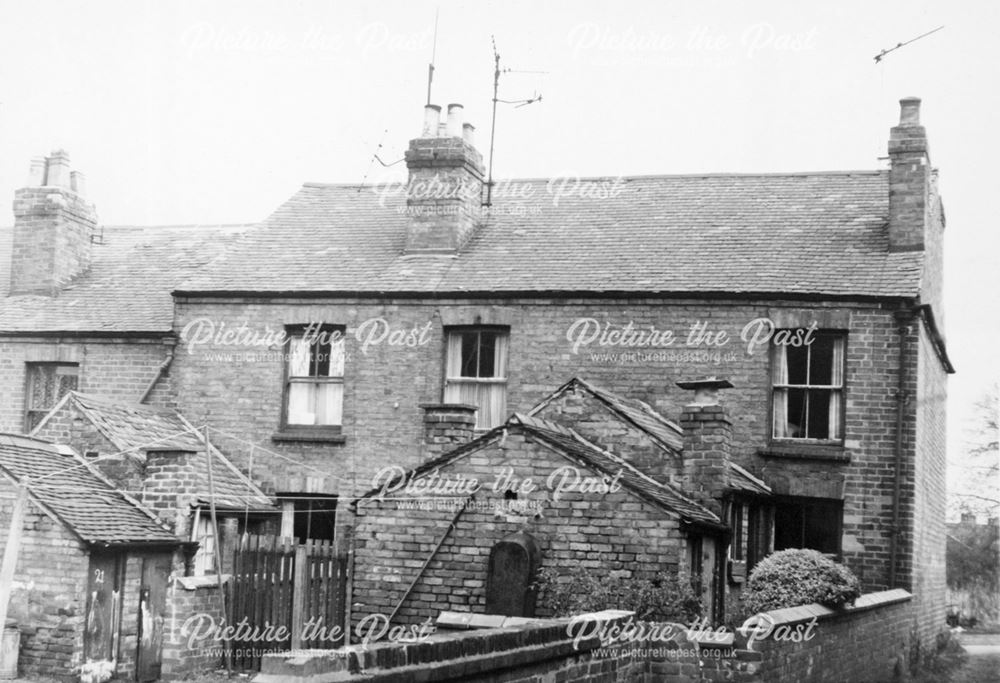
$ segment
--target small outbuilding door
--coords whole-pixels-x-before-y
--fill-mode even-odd
[[[169,575],[171,571],[171,555],[167,553],[151,554],[143,558],[139,602],[138,627],[138,646],[136,666],[136,678],[141,683],[159,680],[161,674],[162,660],[163,626],[166,614],[166,599]]]
[[[84,660],[111,661],[116,659],[119,642],[121,618],[121,582],[124,572],[124,554],[116,552],[103,552],[95,551],[90,554],[84,638]]]
[[[534,617],[535,593],[533,584],[540,559],[540,553],[534,539],[525,533],[516,533],[505,538],[494,546],[490,553],[487,578],[486,597],[486,610],[488,614],[499,614],[518,617]]]

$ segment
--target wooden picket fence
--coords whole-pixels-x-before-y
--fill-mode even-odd
[[[347,578],[347,556],[338,552],[329,541],[308,541],[300,544],[294,539],[269,536],[247,536],[235,551],[232,580],[229,594],[231,623],[237,627],[245,618],[252,639],[236,639],[230,645],[230,657],[233,668],[249,671],[259,670],[261,654],[294,649],[329,649],[344,645],[343,634]]]

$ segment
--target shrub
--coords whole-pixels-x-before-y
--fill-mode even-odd
[[[751,615],[761,612],[813,603],[834,607],[852,603],[861,593],[860,581],[850,570],[828,558],[818,551],[806,549],[790,549],[776,552],[761,561],[752,572],[743,596],[747,613]]]
[[[701,602],[687,582],[662,573],[651,579],[640,579],[622,576],[616,573],[597,575],[578,568],[566,574],[560,574],[552,569],[543,569],[539,573],[534,586],[539,590],[538,605],[555,617],[565,617],[577,614],[613,609],[633,611],[639,620],[670,621],[691,621],[701,614]]]

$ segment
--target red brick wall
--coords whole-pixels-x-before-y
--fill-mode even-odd
[[[523,531],[534,537],[541,553],[541,566],[563,572],[575,568],[651,579],[657,572],[675,573],[685,550],[677,518],[623,490],[607,494],[566,492],[556,501],[545,484],[554,469],[574,464],[519,432],[510,431],[503,442],[490,445],[439,470],[453,481],[462,476],[483,483],[475,498],[476,507],[466,509],[404,603],[396,619],[415,623],[446,609],[482,612],[485,606],[485,592],[489,554],[494,545],[509,534]],[[454,518],[457,508],[423,510],[405,509],[390,496],[409,497],[400,490],[381,501],[367,499],[359,505],[356,531],[353,585],[354,621],[370,613],[390,614]],[[528,505],[525,515],[497,516],[489,510],[508,501],[491,487],[503,466],[512,467],[516,482],[529,478],[538,489],[530,493],[519,493],[517,502]],[[581,467],[581,476],[595,476]]]
[[[27,362],[61,362],[78,363],[80,367],[78,388],[81,392],[103,395],[122,402],[138,402],[147,386],[153,379],[166,356],[166,348],[161,342],[127,341],[54,341],[43,339],[13,339],[9,337],[0,342],[0,431],[21,433],[24,425],[24,416]],[[167,391],[162,387],[152,398],[163,402],[167,400]]]

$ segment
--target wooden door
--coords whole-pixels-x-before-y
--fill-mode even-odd
[[[171,571],[171,554],[159,553],[143,558],[139,600],[138,629],[138,647],[136,665],[137,680],[141,683],[159,680],[162,664],[163,626],[166,614],[166,601],[169,576]]]
[[[94,552],[90,554],[84,642],[84,658],[97,661],[111,661],[117,658],[121,618],[121,580],[123,573],[123,556],[119,553],[108,553]]]

